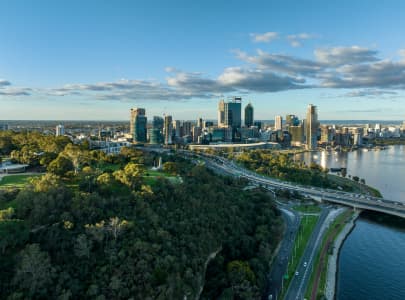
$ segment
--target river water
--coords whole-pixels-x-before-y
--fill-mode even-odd
[[[355,227],[352,232],[347,238],[341,249],[339,261],[336,299],[341,300],[383,299],[396,300],[405,300],[405,230],[382,225],[372,222],[360,217],[357,221]],[[346,167],[348,175],[364,178],[366,183],[379,189],[385,198],[405,202],[405,145],[391,146],[387,149],[378,151],[372,150],[366,152],[362,150],[347,153],[341,152],[337,153],[331,152],[305,153],[299,156],[308,163],[313,160],[324,167],[332,168]]]

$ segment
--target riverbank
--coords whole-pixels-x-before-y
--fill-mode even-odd
[[[329,256],[327,266],[326,277],[325,296],[327,300],[331,300],[335,299],[336,286],[337,272],[337,268],[340,250],[345,240],[355,226],[355,222],[361,212],[356,212],[338,235],[334,242],[334,247],[333,254]]]

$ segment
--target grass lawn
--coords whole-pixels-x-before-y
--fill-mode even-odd
[[[300,212],[307,213],[319,213],[321,212],[321,208],[319,206],[315,205],[296,205],[292,207],[294,208],[293,209]]]
[[[328,178],[333,182],[340,186],[346,185],[351,187],[355,193],[369,193],[373,196],[377,197],[381,197],[381,195],[379,191],[372,187],[356,182],[355,181],[348,178],[346,178],[331,174],[328,174]]]
[[[322,240],[321,246],[319,249],[314,261],[314,266],[307,289],[306,294],[305,293],[307,299],[310,299],[315,279],[315,275],[317,270],[320,265],[320,257],[321,251],[325,246],[330,237],[336,238],[343,229],[347,221],[353,216],[353,211],[349,210],[338,216],[335,220],[330,226],[326,232]],[[328,258],[327,254],[326,258],[321,267],[322,271],[320,278],[318,287],[317,296],[318,297],[323,294],[325,288],[326,282],[326,277]]]
[[[156,170],[147,170],[145,173],[145,175],[143,177],[146,184],[151,185],[155,184],[157,180],[159,177],[164,178],[165,178],[170,181],[170,182],[175,184],[183,182],[182,181],[180,177],[173,176],[170,174],[166,173],[162,171]]]
[[[35,177],[42,176],[42,174],[35,175],[31,174],[28,175],[25,174],[21,175],[7,175],[3,177],[0,181],[0,188],[22,188],[30,182],[30,179]]]
[[[308,241],[311,235],[318,220],[318,216],[308,215],[310,216],[302,216],[300,226],[295,240],[294,247],[292,252],[292,256],[289,261],[288,270],[287,274],[289,278],[285,280],[284,285],[283,291],[282,291],[280,299],[283,299],[285,293],[291,280],[295,275],[296,270],[299,262],[305,250]]]

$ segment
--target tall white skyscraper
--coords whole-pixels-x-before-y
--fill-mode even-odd
[[[276,116],[275,117],[275,127],[274,125],[275,130],[282,130],[282,116],[278,115]]]
[[[56,126],[56,136],[63,136],[65,133],[64,125],[59,124],[59,125]]]

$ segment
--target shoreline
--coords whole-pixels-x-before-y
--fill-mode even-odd
[[[328,257],[326,281],[325,290],[325,295],[326,299],[331,300],[335,299],[337,278],[338,264],[340,253],[341,248],[344,242],[349,235],[355,227],[355,223],[361,212],[356,212],[352,217],[350,221],[345,226],[339,234],[334,241],[334,249],[333,254]]]

